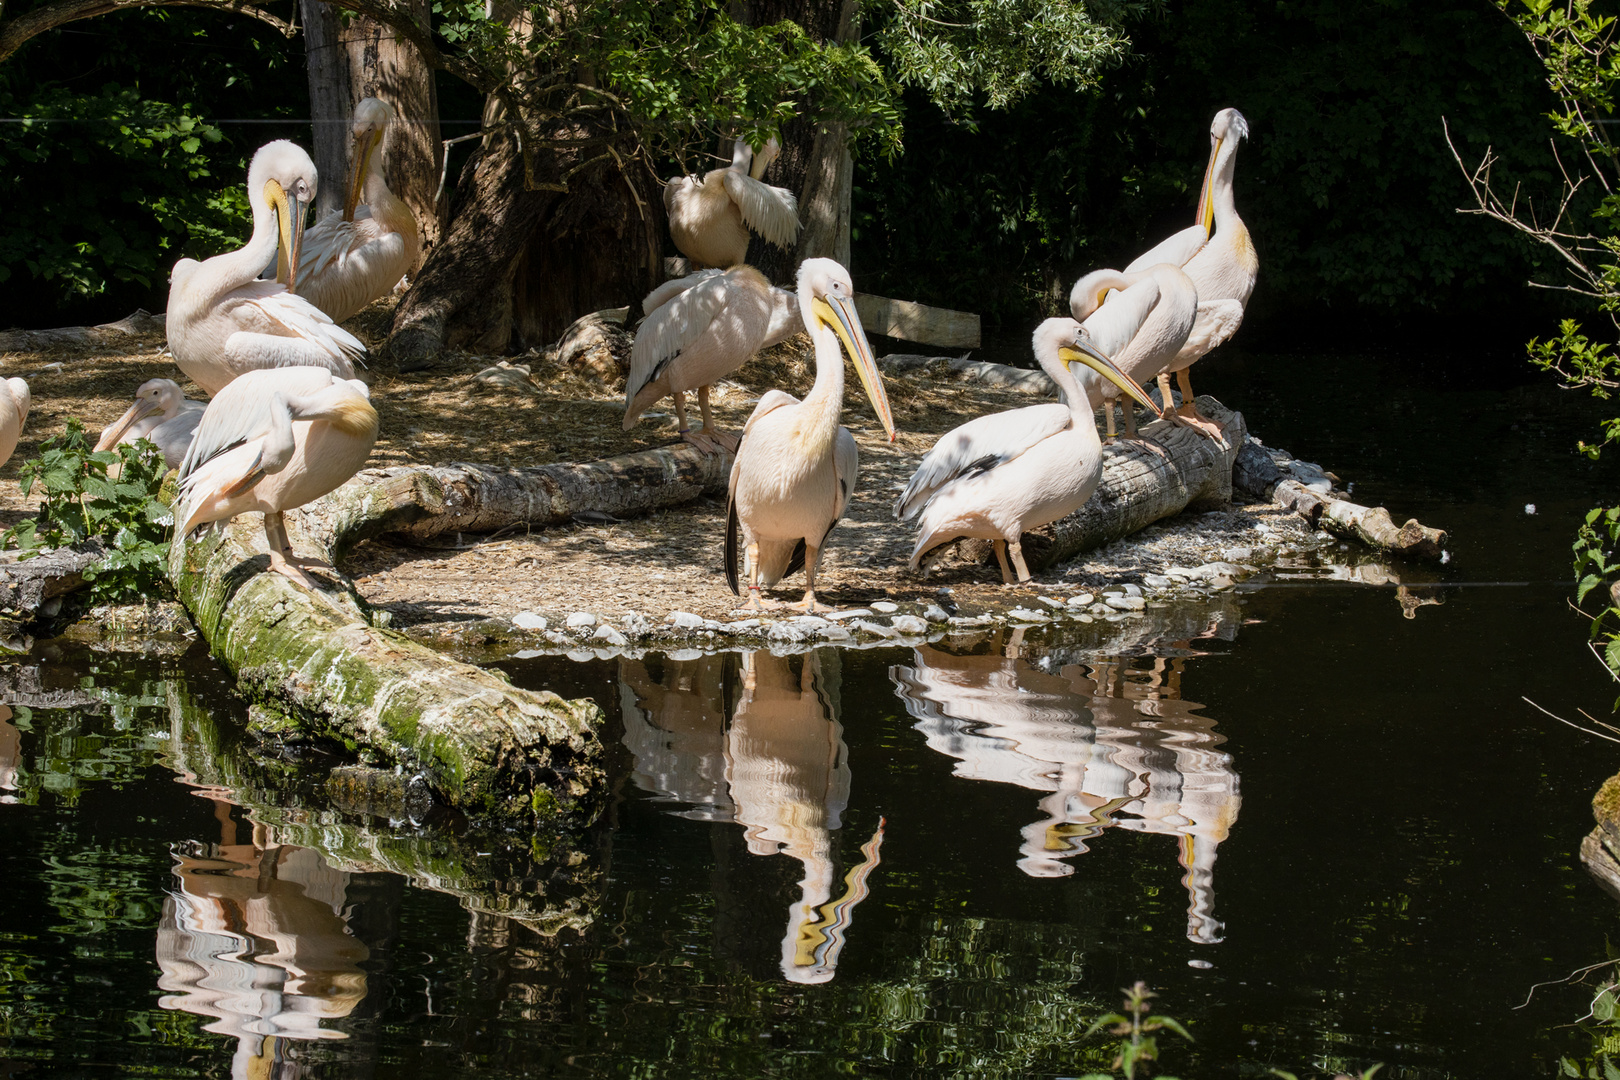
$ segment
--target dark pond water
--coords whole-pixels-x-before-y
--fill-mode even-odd
[[[1617,690],[1584,648],[1585,623],[1568,609],[1568,542],[1582,510],[1613,494],[1616,465],[1593,466],[1568,451],[1594,413],[1577,399],[1508,379],[1448,376],[1393,355],[1305,359],[1232,355],[1199,385],[1244,408],[1265,438],[1357,481],[1356,493],[1454,532],[1454,557],[1402,606],[1395,590],[1301,574],[1133,623],[1054,635],[1005,633],[931,648],[507,665],[517,682],[597,699],[612,723],[614,801],[599,827],[575,845],[377,818],[327,792],[324,763],[264,760],[239,743],[240,710],[207,657],[131,658],[62,649],[0,671],[13,712],[0,737],[0,1076],[299,1076],[1072,1076],[1109,1065],[1103,1042],[1081,1036],[1131,981],[1146,980],[1198,1041],[1167,1040],[1165,1068],[1182,1076],[1259,1076],[1277,1065],[1305,1073],[1386,1061],[1385,1077],[1550,1076],[1559,1055],[1590,1057],[1595,1033],[1578,1027],[1590,987],[1529,988],[1609,955],[1620,912],[1577,861],[1592,795],[1620,754],[1532,711],[1521,695],[1564,715],[1609,709]]]

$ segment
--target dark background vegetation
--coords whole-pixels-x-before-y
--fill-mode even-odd
[[[1172,0],[1128,25],[1134,54],[1093,92],[1048,88],[1007,111],[946,116],[916,93],[906,95],[904,154],[891,161],[865,153],[856,164],[854,271],[860,288],[975,311],[1011,334],[1060,305],[1070,282],[1086,268],[1127,263],[1142,247],[1191,222],[1214,111],[1236,105],[1252,124],[1237,167],[1238,203],[1261,253],[1262,273],[1244,332],[1249,347],[1309,325],[1315,336],[1519,349],[1524,337],[1548,332],[1569,301],[1523,287],[1548,270],[1516,235],[1496,224],[1456,213],[1469,194],[1444,142],[1443,116],[1470,162],[1492,144],[1505,159],[1497,174],[1552,191],[1544,115],[1551,105],[1538,62],[1515,26],[1487,0]],[[181,254],[204,256],[234,245],[248,232],[241,180],[252,149],[273,137],[309,140],[302,42],[226,14],[176,9],[137,11],[74,24],[30,43],[0,71],[0,189],[9,193],[0,247],[0,325],[35,327],[115,319],[137,306],[163,309],[168,268]],[[479,105],[467,87],[439,75],[446,136],[466,133]]]

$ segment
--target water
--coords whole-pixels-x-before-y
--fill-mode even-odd
[[[1166,1070],[1184,1076],[1251,1076],[1388,1062],[1384,1077],[1547,1076],[1559,1055],[1590,1056],[1594,1035],[1576,1026],[1591,988],[1550,986],[1518,1010],[1531,986],[1607,957],[1620,912],[1577,861],[1593,791],[1620,763],[1620,753],[1534,713],[1521,695],[1565,716],[1607,710],[1618,690],[1583,647],[1585,623],[1567,609],[1568,542],[1581,513],[1613,490],[1616,465],[1591,465],[1568,451],[1594,412],[1577,399],[1501,379],[1474,384],[1386,355],[1319,363],[1237,354],[1199,385],[1243,407],[1267,439],[1357,481],[1356,494],[1453,531],[1454,560],[1407,594],[1299,573],[1191,608],[1153,612],[1126,636],[1096,627],[1043,635],[1000,632],[951,647],[600,662],[530,659],[505,665],[517,682],[595,698],[609,715],[614,798],[600,825],[574,844],[377,818],[327,781],[331,761],[264,759],[245,746],[226,679],[198,652],[163,660],[61,648],[0,671],[14,715],[0,727],[0,1074],[39,1076],[830,1076],[1073,1076],[1109,1065],[1104,1042],[1080,1037],[1131,981],[1144,979],[1199,1041],[1164,1038]]]

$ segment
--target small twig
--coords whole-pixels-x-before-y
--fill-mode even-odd
[[[1520,696],[1522,700],[1547,716],[1586,734],[1615,743],[1620,744],[1620,738],[1613,737],[1584,727],[1573,722],[1558,716],[1527,698]]]
[[[1524,1008],[1529,1005],[1536,990],[1542,987],[1567,983],[1576,978],[1603,967],[1615,964],[1616,960],[1610,959],[1574,970],[1564,978],[1533,984],[1524,1002],[1519,1006],[1514,1007],[1515,1010]]]

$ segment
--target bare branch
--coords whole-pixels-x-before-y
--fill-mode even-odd
[[[125,10],[153,7],[196,7],[235,13],[259,20],[289,37],[296,31],[294,25],[245,0],[54,0],[42,6],[26,11],[9,20],[0,23],[0,62],[4,62],[31,38],[72,22]]]

